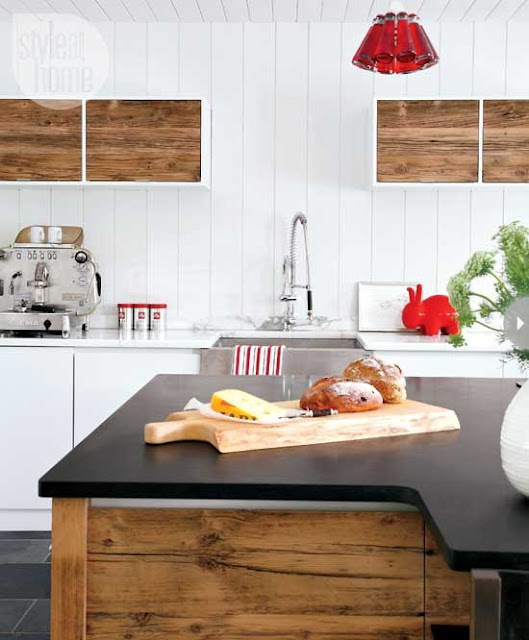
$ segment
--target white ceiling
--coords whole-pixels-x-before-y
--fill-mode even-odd
[[[8,19],[13,13],[73,13],[90,20],[110,20],[163,21],[172,20],[186,22],[230,22],[253,21],[257,22],[306,21],[367,21],[380,12],[384,12],[389,8],[390,0],[0,0],[0,18]],[[459,21],[506,20],[529,20],[529,0],[404,0],[405,8],[410,12],[415,11],[425,20]]]

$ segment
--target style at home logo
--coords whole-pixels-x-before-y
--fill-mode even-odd
[[[109,65],[108,47],[100,32],[94,25],[79,17],[73,15],[27,14],[16,14],[13,18],[13,73],[17,84],[22,94],[32,97],[37,96],[50,97],[59,95],[63,97],[90,97],[99,91],[108,77]]]

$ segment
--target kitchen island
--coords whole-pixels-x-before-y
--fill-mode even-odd
[[[516,390],[515,380],[409,379],[409,397],[456,410],[462,431],[222,455],[204,442],[148,446],[143,443],[143,425],[182,408],[192,395],[206,401],[214,390],[235,385],[232,377],[162,375],[151,381],[42,478],[39,494],[53,498],[52,640],[88,638],[261,638],[431,638],[431,627],[468,624],[470,617],[470,571],[504,569],[529,569],[529,503],[512,489],[502,473],[499,456],[499,432],[504,411]],[[274,378],[238,377],[236,386],[272,401],[296,399],[313,380],[307,377],[285,376]],[[477,580],[474,599],[478,607],[495,591],[489,580],[484,589]],[[363,510],[359,503],[391,503],[390,510]],[[417,512],[401,511],[392,503],[412,505]]]

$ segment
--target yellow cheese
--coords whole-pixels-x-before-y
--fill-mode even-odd
[[[214,393],[211,399],[211,409],[219,413],[235,418],[251,420],[268,420],[278,418],[284,416],[284,410],[275,405],[243,391],[232,389],[226,389]]]

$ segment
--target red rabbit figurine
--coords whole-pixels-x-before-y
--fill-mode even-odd
[[[452,306],[447,295],[434,295],[422,301],[422,285],[418,284],[415,292],[410,286],[407,289],[411,301],[404,307],[402,315],[402,320],[405,327],[409,329],[419,328],[422,334],[430,336],[438,335],[440,331],[444,335],[450,335],[459,333],[459,325],[456,311]]]

